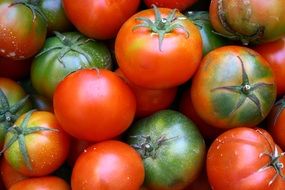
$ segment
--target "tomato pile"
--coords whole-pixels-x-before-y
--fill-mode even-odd
[[[285,0],[279,0],[96,0],[0,0],[0,189],[19,190],[47,189],[52,190],[224,190],[285,190],[285,184],[285,74]]]

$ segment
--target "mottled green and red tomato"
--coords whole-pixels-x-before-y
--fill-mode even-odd
[[[249,48],[238,46],[223,46],[212,51],[205,56],[196,74],[193,78],[191,89],[191,97],[194,108],[201,118],[211,125],[222,128],[229,128],[243,126],[251,127],[258,124],[267,116],[275,101],[276,97],[276,86],[274,74],[268,62],[259,54]]]

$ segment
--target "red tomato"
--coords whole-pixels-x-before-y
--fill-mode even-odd
[[[281,190],[285,189],[285,181],[282,174],[285,172],[284,163],[285,165],[285,157],[278,145],[274,144],[272,137],[264,130],[256,128],[255,129],[243,127],[245,128],[237,128],[231,129],[222,134],[214,141],[209,149],[207,156],[207,173],[211,187],[218,190],[251,190],[255,189],[262,190]]]
[[[137,11],[140,1],[138,0],[85,0],[83,4],[81,0],[63,0],[63,5],[65,12],[70,20],[80,32],[84,34],[89,37],[97,39],[110,39],[115,37],[121,26],[127,19]]]
[[[54,111],[56,116],[64,130],[73,136],[80,139],[90,141],[99,141],[109,139],[119,135],[128,128],[134,119],[136,107],[136,102],[134,94],[125,82],[113,72],[105,69],[91,70],[93,69],[82,69],[67,76],[64,80],[60,82],[55,91],[53,99],[54,105]]]
[[[144,2],[148,7],[152,7],[153,4],[159,7],[162,7],[174,9],[175,8],[179,10],[179,11],[183,11],[190,7],[192,5],[198,1],[196,0],[144,0]]]
[[[5,147],[4,156],[7,161],[13,169],[27,176],[42,176],[50,174],[61,166],[68,156],[70,140],[68,135],[62,130],[54,115],[52,113],[44,111],[35,111],[33,112],[29,112],[20,116],[16,121],[12,129],[10,129],[6,135],[4,147]]]
[[[123,74],[120,70],[121,69],[117,69],[115,72],[121,77],[125,80],[134,93],[136,98],[136,117],[144,117],[150,115],[155,112],[164,109],[168,108],[171,105],[175,98],[177,93],[177,87],[170,88],[166,89],[150,89],[138,86],[130,82]]]
[[[31,64],[32,63],[31,59],[19,60],[16,61],[14,60],[2,57],[0,57],[0,77],[6,77],[15,80],[19,80],[29,76]]]
[[[269,63],[275,75],[277,88],[277,93],[280,97],[280,95],[285,95],[285,84],[284,80],[285,72],[285,37],[282,38],[273,42],[261,44],[257,46],[254,47],[254,51],[255,50],[263,56]]]
[[[18,172],[10,166],[4,157],[3,156],[1,160],[0,171],[1,177],[4,184],[7,189],[9,189],[11,186],[19,181],[29,178]]]
[[[198,28],[188,19],[182,14],[174,10],[163,8],[155,8],[153,9],[149,9],[141,11],[129,18],[120,29],[115,42],[115,54],[119,66],[122,72],[130,81],[136,85],[141,86],[146,88],[157,89],[169,88],[177,86],[185,82],[190,79],[196,70],[200,62],[202,55],[202,40]]]
[[[71,189],[68,183],[62,179],[58,177],[52,176],[44,176],[46,177],[32,178],[31,178],[20,181],[17,183],[11,186],[9,190],[20,190],[18,189],[25,190],[71,190]]]
[[[82,153],[76,162],[72,172],[71,185],[73,190],[86,190],[105,189],[116,190],[138,190],[143,183],[144,179],[144,167],[143,162],[139,154],[129,145],[119,141],[105,141],[91,146]]]

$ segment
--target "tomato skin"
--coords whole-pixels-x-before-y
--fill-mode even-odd
[[[176,96],[178,88],[176,87],[171,88],[167,89],[150,89],[141,87],[134,84],[129,81],[120,70],[121,69],[117,69],[115,72],[124,80],[125,80],[129,87],[131,88],[135,95],[136,99],[136,117],[139,118],[145,117],[155,112],[163,109],[167,109],[173,102]]]
[[[31,178],[20,181],[12,186],[11,187],[9,190],[20,190],[18,189],[25,190],[34,190],[38,189],[51,190],[71,190],[71,189],[68,183],[62,179],[58,177],[52,176],[43,176],[45,177]]]
[[[140,1],[136,0],[128,1],[130,0],[86,0],[83,5],[81,0],[63,0],[63,6],[66,14],[69,19],[79,31],[87,36],[92,38],[104,40],[114,38],[119,30],[122,24],[133,14],[137,11]]]
[[[63,129],[73,136],[80,139],[90,141],[100,141],[112,138],[119,135],[128,128],[134,119],[136,107],[136,102],[134,94],[124,81],[113,72],[105,69],[94,70],[90,69],[82,69],[67,76],[64,80],[60,82],[55,91],[54,98],[53,96],[54,110],[55,114]]]
[[[161,110],[151,115],[136,122],[132,125],[127,133],[127,142],[139,152],[143,158],[145,170],[145,176],[144,187],[150,190],[180,190],[184,188],[196,179],[200,172],[204,163],[205,149],[205,144],[203,138],[194,124],[185,116],[177,111],[169,110]]]
[[[144,169],[142,160],[138,153],[130,146],[120,141],[108,140],[93,145],[88,148],[81,154],[76,162],[72,172],[71,185],[73,190],[90,190],[99,189],[134,190],[138,190],[142,184],[144,179]]]
[[[276,40],[282,37],[285,33],[285,23],[282,21],[285,19],[285,15],[283,9],[285,2],[282,0],[274,0],[270,1],[264,0],[252,0],[246,1],[238,0],[212,0],[209,8],[210,18],[212,25],[215,30],[223,35],[227,36],[231,36],[238,37],[237,40],[241,40],[246,46],[249,43],[262,43]],[[220,19],[220,15],[222,18],[224,14],[224,19]],[[221,23],[226,23],[225,26]]]
[[[248,48],[240,46],[223,46],[212,51],[204,57],[196,74],[193,78],[191,89],[191,97],[194,108],[200,117],[209,124],[221,128],[229,128],[245,126],[250,127],[255,126],[261,122],[268,114],[273,105],[276,98],[276,87],[274,74],[269,64],[261,55]]]
[[[4,157],[3,156],[1,160],[0,171],[1,177],[4,185],[6,189],[9,189],[11,186],[19,181],[29,178],[18,172],[11,167],[8,163]]]
[[[159,7],[171,8],[172,9],[176,8],[180,11],[183,11],[190,7],[195,3],[198,1],[196,0],[177,0],[173,1],[165,0],[144,0],[144,2],[147,6],[147,7],[151,8],[153,4]]]
[[[285,37],[284,37],[280,39],[272,42],[261,44],[253,47],[253,49],[262,55],[268,62],[272,68],[275,75],[277,87],[277,94],[280,96],[285,95],[285,85],[284,81],[285,71]]]
[[[31,78],[32,84],[38,93],[48,98],[52,99],[54,91],[59,82],[65,78],[70,73],[83,68],[102,68],[111,69],[112,65],[111,55],[107,47],[101,42],[91,40],[81,34],[77,32],[67,32],[61,34],[64,36],[54,36],[47,39],[42,50],[37,55],[33,61],[31,69]],[[59,57],[64,53],[66,48],[69,48],[69,45],[62,41],[61,37],[65,39],[65,40],[69,40],[72,45],[80,49],[82,53],[71,49],[70,51],[66,52],[62,58]],[[73,42],[73,40],[79,38],[80,46]],[[60,48],[55,48],[59,46],[64,46]],[[48,50],[53,47],[55,49]],[[87,56],[90,60],[86,59]]]
[[[29,58],[36,54],[40,49],[43,45],[45,40],[47,31],[47,27],[46,23],[42,17],[36,12],[34,17],[31,10],[27,6],[20,4],[9,6],[15,1],[11,0],[5,0],[0,2],[0,42],[1,40],[0,49],[0,56],[17,60]]]
[[[47,175],[51,173],[61,166],[68,156],[70,141],[69,135],[64,132],[53,114],[49,112],[43,111],[36,111],[32,113],[32,114],[28,122],[27,128],[31,128],[37,126],[59,130],[57,131],[43,131],[30,134],[24,136],[28,154],[30,158],[31,164],[31,169],[28,168],[19,149],[18,142],[13,143],[9,148],[5,150],[4,155],[5,158],[12,168],[21,173],[27,176],[42,176]],[[20,126],[26,114],[19,117],[15,123],[16,126]],[[11,132],[8,132],[5,138],[5,144],[12,138]]]
[[[224,190],[228,189],[235,190],[251,190],[255,189],[262,190],[281,190],[285,188],[285,181],[279,174],[270,186],[269,183],[277,172],[270,164],[271,161],[269,156],[264,154],[265,153],[271,154],[276,153],[279,155],[282,151],[273,141],[270,135],[264,130],[256,128],[255,129],[242,127],[228,130],[217,138],[210,147],[207,156],[207,173],[212,189]],[[284,164],[285,160],[284,156],[282,156],[277,159],[280,163]],[[281,167],[280,172],[284,173],[285,169]],[[263,168],[269,165],[268,170]],[[275,148],[277,152],[274,152]]]
[[[178,12],[174,14],[181,19],[175,19],[175,23],[183,26],[186,31],[179,28],[165,34],[160,47],[158,34],[145,27],[133,28],[137,25],[142,23],[136,18],[142,17],[149,18],[152,22],[155,18],[154,10],[149,9],[138,12],[125,22],[118,33],[115,43],[115,54],[119,67],[124,75],[133,83],[138,86],[153,89],[159,89],[175,87],[185,82],[190,79],[196,70],[200,62],[202,55],[202,41],[199,31],[195,25],[183,15]],[[166,18],[170,13],[172,9],[158,8],[162,18]],[[186,35],[188,31],[189,36]]]

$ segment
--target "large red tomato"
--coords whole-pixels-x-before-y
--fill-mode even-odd
[[[71,183],[73,190],[93,190],[98,189],[123,190],[138,190],[143,183],[144,179],[144,165],[142,159],[138,153],[129,145],[119,141],[106,141],[93,145],[88,148],[81,154],[76,162],[72,172]]]
[[[254,47],[254,51],[255,50],[263,56],[269,63],[272,68],[273,72],[274,72],[277,86],[277,93],[280,97],[280,95],[285,95],[285,84],[284,80],[285,72],[285,37],[282,38],[273,42],[265,43]]]
[[[22,1],[6,0],[2,0],[0,4],[0,56],[2,56],[17,60],[21,59],[25,59],[31,57],[37,53],[43,45],[46,37],[47,29],[47,24],[43,15],[37,4],[37,1]]]
[[[121,26],[125,21],[137,11],[140,1],[138,0],[85,0],[84,3],[80,0],[63,0],[63,5],[65,12],[70,20],[80,32],[84,34],[89,37],[97,39],[110,39],[115,37]]]
[[[226,189],[235,190],[281,190],[285,189],[285,182],[283,174],[285,170],[284,166],[285,162],[285,157],[278,145],[274,144],[272,137],[264,130],[256,128],[255,129],[249,128],[235,128],[227,131],[218,137],[213,143],[209,149],[207,156],[207,173],[211,187],[218,190],[228,190]]]
[[[53,99],[54,101],[54,112],[63,129],[73,136],[82,140],[95,141],[105,140],[117,136],[127,129],[134,119],[136,107],[136,102],[134,94],[125,82],[121,78],[111,71],[104,69],[92,70],[94,69],[82,69],[67,76],[64,80],[60,82],[55,91]]]
[[[158,8],[154,7],[154,9],[149,9],[141,11],[129,18],[120,29],[115,42],[115,53],[119,67],[124,75],[134,84],[142,87],[156,89],[168,88],[180,85],[190,79],[196,70],[200,62],[202,55],[202,40],[198,28],[188,19],[182,14],[174,10],[163,8]]]

